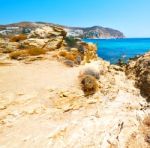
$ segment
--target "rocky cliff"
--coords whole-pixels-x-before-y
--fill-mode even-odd
[[[126,66],[126,74],[127,74],[129,78],[131,78],[135,80],[135,84],[139,89],[140,87],[141,93],[142,95],[147,98],[147,101],[150,102],[150,52],[148,53],[146,53],[146,54],[134,59],[135,60],[131,60]]]
[[[28,33],[32,30],[34,30],[34,29],[44,25],[51,26],[58,26],[64,28],[67,32],[68,36],[73,36],[83,38],[121,38],[125,37],[123,33],[117,30],[116,30],[109,28],[105,28],[100,26],[86,27],[85,28],[79,27],[69,27],[56,24],[50,23],[38,22],[34,23],[30,22],[20,22],[22,23],[17,23],[6,25],[1,25],[0,28],[0,34],[6,35],[9,34],[27,33]]]

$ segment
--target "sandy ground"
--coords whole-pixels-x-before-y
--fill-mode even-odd
[[[10,65],[0,66],[0,148],[34,148],[93,148],[117,148],[134,147],[138,148],[149,147],[145,144],[142,136],[136,136],[134,141],[129,141],[134,134],[139,135],[139,128],[140,122],[144,116],[148,114],[149,110],[144,108],[146,105],[145,99],[140,96],[139,90],[134,87],[134,82],[127,79],[123,72],[117,72],[112,71],[111,75],[105,75],[100,78],[100,80],[103,90],[98,92],[90,98],[85,98],[80,88],[78,80],[78,76],[83,66],[71,68],[69,68],[56,61],[43,60],[45,61],[36,61],[30,64],[25,64],[21,62],[14,62]]]

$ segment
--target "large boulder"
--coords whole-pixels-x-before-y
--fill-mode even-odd
[[[46,43],[48,44],[45,44],[44,48],[50,50],[54,50],[60,48],[63,44],[63,36],[58,36],[57,38],[53,38],[49,39],[50,40]]]
[[[61,36],[65,37],[66,35],[66,33],[62,28],[54,26],[43,26],[45,27],[38,28],[30,33],[28,37],[29,38],[37,38],[41,39],[50,38],[54,37]]]
[[[34,47],[47,49],[45,50],[54,50],[59,48],[63,45],[63,41],[66,35],[66,33],[62,28],[54,26],[43,26],[45,27],[38,28],[30,33],[28,36],[28,39],[24,40],[21,44],[27,48]]]
[[[141,56],[138,58],[130,61],[128,65],[126,67],[126,73],[130,78],[135,79],[136,83],[136,86],[140,88],[141,92],[142,95],[147,98],[147,101],[150,101],[150,52],[146,54],[142,56]]]
[[[49,39],[40,39],[36,38],[38,39],[34,38],[30,38],[22,42],[22,45],[28,48],[30,47],[34,47],[43,48],[45,45],[46,44],[48,43]]]

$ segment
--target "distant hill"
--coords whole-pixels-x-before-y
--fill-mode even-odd
[[[16,23],[5,25],[0,25],[0,34],[5,35],[17,34],[22,33],[27,33],[39,27],[44,25],[48,25],[53,26],[53,25],[62,27],[63,28],[67,31],[68,36],[73,36],[83,38],[123,38],[125,37],[123,33],[117,30],[116,30],[109,28],[105,28],[100,26],[86,27],[85,28],[81,27],[72,27],[64,26],[57,24],[42,22],[18,22],[20,23]]]

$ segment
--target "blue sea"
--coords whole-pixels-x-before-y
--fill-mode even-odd
[[[149,51],[150,51],[150,38],[125,38],[121,39],[84,39],[84,41],[89,42],[95,43],[97,45],[98,49],[97,54],[98,52],[99,57],[103,58],[105,60],[110,61],[110,63],[115,64],[117,63],[119,59],[121,59],[127,62],[129,58],[133,58],[134,57],[145,53]]]

